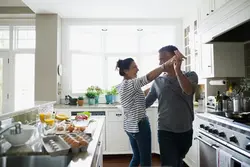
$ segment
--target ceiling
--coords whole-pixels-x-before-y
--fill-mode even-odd
[[[196,2],[199,0],[122,0],[124,1],[118,0],[23,0],[24,3],[36,13],[55,13],[59,14],[63,18],[147,18],[151,19],[156,18],[181,18],[193,12],[196,12]],[[11,0],[4,0],[9,1]],[[21,0],[16,0],[17,1]]]

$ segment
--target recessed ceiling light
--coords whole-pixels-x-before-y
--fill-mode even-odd
[[[142,28],[138,28],[137,31],[143,31],[143,29]]]
[[[107,31],[107,29],[102,29],[102,31]]]

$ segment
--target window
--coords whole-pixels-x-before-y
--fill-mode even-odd
[[[148,31],[146,28],[145,32],[142,32],[142,36],[140,42],[141,53],[142,52],[150,53],[154,52],[157,53],[160,48],[167,45],[172,44],[172,45],[176,43],[175,40],[176,36],[175,29],[174,27],[164,27],[152,28],[150,27]]]
[[[123,31],[120,32],[112,33],[107,32],[107,34],[105,37],[105,52],[112,53],[137,53],[138,51],[138,38],[136,34],[134,33],[127,32],[129,33],[127,33]]]
[[[89,86],[96,85],[104,89],[109,89],[113,86],[120,84],[123,78],[119,74],[119,72],[115,70],[116,64],[119,59],[132,58],[136,61],[140,70],[138,76],[144,75],[159,65],[158,56],[158,50],[162,47],[170,44],[175,45],[176,37],[175,26],[143,26],[140,32],[137,26],[98,26],[68,25],[68,40],[66,37],[66,48],[65,52],[72,62],[68,65],[65,61],[68,70],[69,78],[68,77],[69,83],[64,78],[66,85],[63,87],[71,87],[71,94],[83,94]],[[69,92],[66,89],[65,92]]]
[[[153,54],[155,55],[147,55],[143,56],[143,59],[142,57],[140,64],[142,65],[140,66],[139,67],[139,76],[141,76],[146,75],[146,74],[154,69],[159,66],[159,59],[157,54]],[[145,89],[149,88],[152,84],[154,82],[152,82],[147,85],[142,88]]]
[[[0,49],[9,49],[9,41],[10,43],[9,39],[9,35],[10,37],[9,32],[9,27],[0,27]]]
[[[29,107],[26,105],[31,105],[34,101],[34,77],[35,53],[35,29],[34,25],[20,26],[16,26],[14,22],[12,22],[5,26],[0,26],[0,89],[0,111],[5,113],[15,111],[13,110],[23,109],[23,107]]]
[[[15,110],[22,109],[26,107],[30,107],[31,103],[32,105],[34,101],[34,87],[35,67],[35,55],[33,54],[16,54],[15,57]]]
[[[72,93],[82,93],[90,86],[94,84],[98,84],[99,87],[103,87],[103,78],[102,57],[97,55],[92,55],[76,54],[72,54]]]
[[[100,52],[101,50],[101,40],[100,31],[95,31],[87,27],[79,26],[73,26],[71,27],[70,28],[70,50],[76,50],[84,52],[92,52],[90,53],[96,52]]]
[[[35,47],[35,27],[31,26],[33,27],[17,26],[19,27],[14,27],[15,37],[16,37],[15,44],[16,45],[15,48],[18,49],[34,49]]]

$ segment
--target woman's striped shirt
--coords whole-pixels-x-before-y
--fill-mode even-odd
[[[123,108],[124,116],[124,130],[131,133],[138,133],[139,131],[138,124],[140,120],[146,117],[146,108],[145,97],[143,92],[141,88],[142,87],[147,84],[148,84],[148,81],[146,76],[144,76],[139,78],[127,80],[123,80],[123,81],[120,85],[119,93],[120,95],[121,104]]]

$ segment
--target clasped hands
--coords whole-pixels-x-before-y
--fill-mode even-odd
[[[178,50],[177,50],[173,52],[176,54],[170,59],[166,62],[164,64],[164,68],[165,68],[173,66],[176,73],[182,72],[181,71],[181,65],[183,60],[187,58]]]

